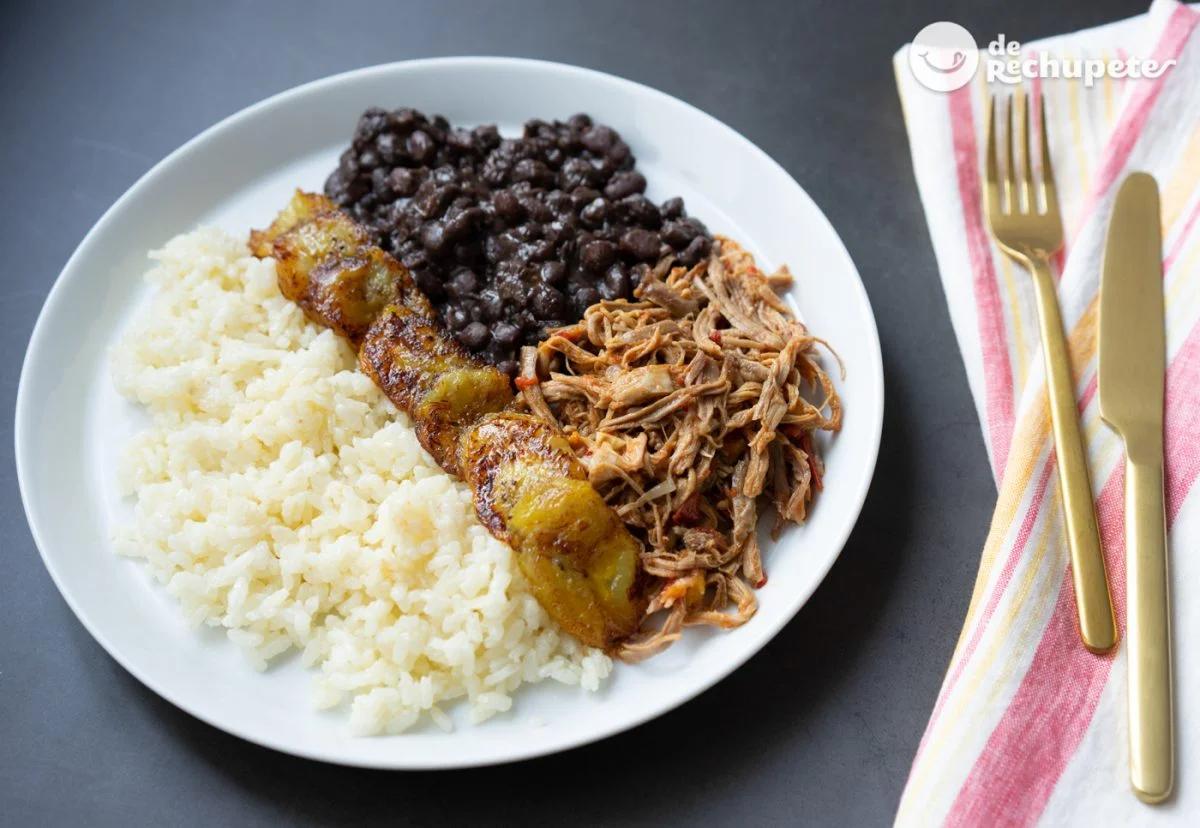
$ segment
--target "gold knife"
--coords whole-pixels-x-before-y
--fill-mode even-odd
[[[1122,437],[1126,448],[1125,513],[1127,571],[1127,626],[1126,635],[1129,694],[1130,782],[1138,798],[1147,803],[1159,803],[1169,796],[1173,783],[1173,738],[1168,585],[1164,500],[1163,421],[1165,365],[1165,330],[1159,193],[1155,180],[1145,173],[1133,173],[1123,182],[1116,199],[1107,238],[1100,291],[1099,353],[1099,404],[1101,417]]]

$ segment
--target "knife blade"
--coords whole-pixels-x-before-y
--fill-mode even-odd
[[[1163,486],[1163,420],[1165,364],[1165,317],[1162,272],[1161,214],[1157,184],[1149,174],[1133,173],[1124,180],[1115,201],[1105,247],[1100,293],[1098,392],[1101,417],[1125,440],[1125,530],[1127,567],[1127,655],[1129,690],[1130,782],[1137,796],[1147,803],[1159,803],[1169,796],[1173,783],[1173,737],[1168,574]]]
[[[1161,441],[1162,408],[1165,361],[1164,300],[1162,287],[1160,211],[1157,183],[1146,173],[1133,173],[1123,182],[1116,199],[1106,241],[1100,295],[1099,358],[1099,397],[1101,417],[1126,438],[1130,429],[1151,428]]]

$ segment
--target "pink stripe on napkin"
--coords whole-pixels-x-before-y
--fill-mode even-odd
[[[949,94],[948,101],[960,200],[962,205],[967,245],[973,275],[972,280],[976,301],[987,401],[986,407],[993,471],[999,479],[1006,464],[1013,425],[1013,384],[1007,335],[992,255],[993,243],[983,223],[981,182],[979,176],[979,158],[969,85]]]

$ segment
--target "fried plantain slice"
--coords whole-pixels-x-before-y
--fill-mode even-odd
[[[588,645],[610,649],[637,630],[646,605],[640,582],[640,544],[587,480],[586,471],[562,436],[535,417],[507,410],[514,397],[509,376],[472,356],[436,322],[436,312],[402,264],[371,243],[369,233],[323,197],[298,191],[268,229],[251,233],[250,246],[255,255],[275,257],[280,289],[312,318],[350,340],[359,350],[360,366],[398,408],[412,417],[420,441],[442,468],[471,484],[478,517],[494,536],[509,543],[536,599],[561,626]]]

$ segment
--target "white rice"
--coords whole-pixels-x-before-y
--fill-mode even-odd
[[[466,486],[441,471],[419,444],[407,420],[357,368],[353,351],[341,338],[311,322],[278,291],[273,263],[249,257],[243,242],[211,229],[176,237],[150,257],[157,263],[147,276],[155,292],[112,354],[115,385],[124,396],[145,406],[153,424],[130,441],[118,471],[123,490],[135,498],[135,520],[117,533],[118,551],[141,560],[174,597],[192,624],[222,627],[258,669],[294,646],[314,669],[316,708],[348,707],[351,729],[358,734],[397,733],[428,717],[440,727],[451,727],[445,703],[465,696],[471,721],[480,722],[512,705],[511,693],[523,683],[550,679],[594,690],[611,669],[611,660],[559,630],[527,591],[508,548],[477,524]]]

